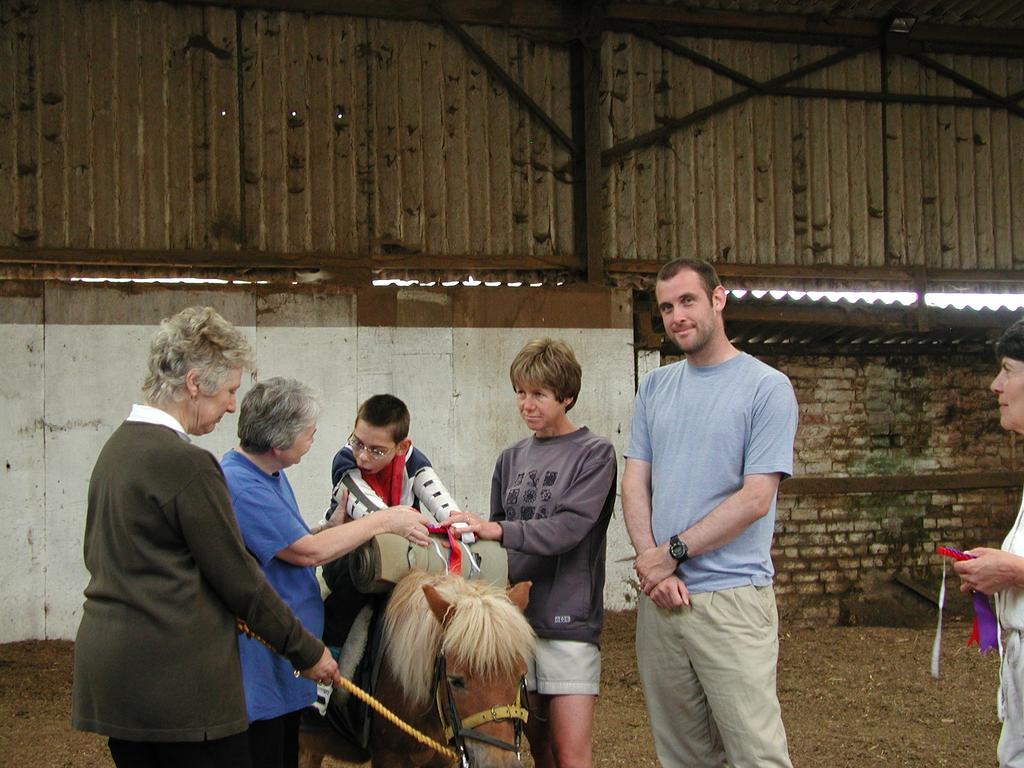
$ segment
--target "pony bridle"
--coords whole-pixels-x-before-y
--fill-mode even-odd
[[[516,752],[517,759],[521,759],[521,739],[524,726],[528,719],[525,679],[521,677],[515,700],[512,704],[494,706],[465,718],[460,718],[447,672],[445,654],[438,653],[435,670],[435,696],[437,709],[446,739],[457,750],[462,768],[469,768],[470,764],[465,743],[467,739],[477,740],[504,750]],[[476,730],[481,724],[513,720],[514,742],[510,743]]]

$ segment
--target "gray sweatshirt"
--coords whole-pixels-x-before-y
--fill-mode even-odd
[[[510,582],[533,581],[526,615],[540,638],[581,641],[599,644],[603,620],[603,590],[605,579],[606,533],[614,504],[617,470],[615,451],[610,442],[583,427],[569,434],[550,438],[529,437],[505,449],[498,459],[492,480],[490,517],[502,526],[502,543],[508,553]]]

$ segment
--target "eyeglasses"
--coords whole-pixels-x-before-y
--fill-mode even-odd
[[[391,449],[382,450],[382,449],[365,445],[353,432],[348,439],[347,444],[353,451],[353,453],[360,452],[366,452],[377,458],[386,458]]]

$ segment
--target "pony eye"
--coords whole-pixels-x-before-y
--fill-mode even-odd
[[[448,681],[449,685],[453,687],[461,690],[465,690],[465,678],[460,676],[449,676]]]

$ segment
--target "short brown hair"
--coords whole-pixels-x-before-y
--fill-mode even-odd
[[[356,418],[373,427],[390,429],[392,437],[395,443],[399,443],[407,437],[409,432],[411,419],[410,413],[404,402],[395,396],[388,394],[378,394],[369,398],[359,406]]]
[[[700,259],[678,258],[664,264],[657,275],[656,282],[669,280],[685,269],[692,271],[700,278],[706,294],[710,300],[715,289],[722,285],[715,269],[711,263]]]
[[[510,367],[510,377],[513,387],[526,383],[533,383],[550,388],[559,400],[573,399],[566,407],[566,412],[575,405],[581,386],[582,373],[581,368],[570,346],[563,341],[549,338],[539,338],[530,341],[518,352]]]

